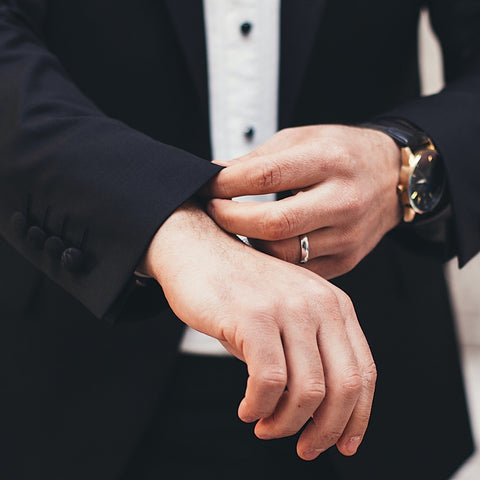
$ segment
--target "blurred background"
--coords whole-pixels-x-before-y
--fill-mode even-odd
[[[445,266],[450,288],[452,301],[457,320],[457,329],[462,353],[464,374],[471,416],[477,447],[480,448],[480,253],[463,268],[459,271],[456,258]],[[422,81],[422,94],[432,94],[437,92],[443,87],[442,70],[442,57],[440,48],[436,39],[431,30],[427,12],[423,12],[420,24],[420,65]],[[452,480],[480,480],[480,454],[478,450],[475,455],[459,470]]]

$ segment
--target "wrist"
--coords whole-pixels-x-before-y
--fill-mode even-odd
[[[401,163],[401,149],[391,137],[382,131],[368,127],[361,127],[370,145],[370,155],[374,158],[370,158],[369,162],[375,162],[375,169],[372,173],[372,179],[375,183],[374,188],[381,184],[383,186],[380,190],[376,190],[374,201],[383,204],[383,220],[386,232],[397,226],[400,222],[402,218],[402,209],[400,200],[397,191],[397,186],[399,182]]]
[[[161,274],[165,263],[164,259],[175,256],[175,246],[178,242],[183,243],[182,237],[195,222],[195,217],[201,217],[201,210],[192,202],[188,201],[175,210],[164,222],[157,231],[151,241],[137,269],[143,274],[154,278],[161,283]]]
[[[219,227],[206,213],[202,208],[192,201],[187,201],[170,215],[155,234],[138,268],[144,274],[155,278],[162,287],[167,280],[178,273],[186,263],[189,268],[203,256],[202,246],[207,242],[214,242],[218,245],[225,241],[239,243]]]

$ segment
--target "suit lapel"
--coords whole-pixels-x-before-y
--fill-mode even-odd
[[[172,23],[177,33],[178,39],[184,54],[188,69],[194,83],[203,113],[208,116],[208,88],[206,58],[206,47],[203,8],[203,2],[200,0],[164,0],[171,17]]]
[[[279,96],[279,127],[282,128],[288,125],[292,115],[294,106],[297,99],[312,50],[313,44],[327,0],[282,0],[281,15],[280,75]]]
[[[279,90],[279,127],[288,125],[303,80],[315,37],[327,0],[282,0],[281,5],[280,81]],[[206,58],[206,47],[203,8],[203,2],[199,0],[164,0],[172,19],[172,23],[177,32],[180,44],[184,53],[186,62],[197,92],[201,106],[204,112],[208,115],[208,88]]]

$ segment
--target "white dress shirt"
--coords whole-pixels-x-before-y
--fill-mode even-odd
[[[280,0],[203,0],[204,9],[207,55],[211,138],[213,157],[217,159],[229,160],[247,153],[271,137],[277,129],[280,23]],[[187,327],[180,348],[182,352],[213,355],[230,355],[217,340]],[[258,201],[273,200],[273,195],[253,198]],[[239,200],[252,200],[252,197],[243,197]]]

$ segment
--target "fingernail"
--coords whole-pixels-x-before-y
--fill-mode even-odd
[[[353,455],[356,453],[361,442],[362,438],[361,436],[354,436],[356,437],[351,437],[347,442],[345,446],[348,454]]]
[[[321,453],[325,451],[325,449],[309,449],[304,452],[303,453],[303,458],[307,460],[312,460],[319,456]]]

